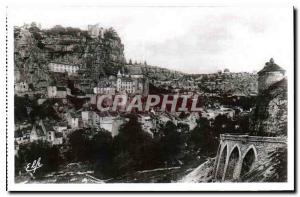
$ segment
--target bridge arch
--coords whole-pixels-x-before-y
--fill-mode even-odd
[[[253,169],[254,165],[257,160],[257,151],[254,145],[251,145],[245,152],[242,158],[242,163],[240,175],[240,177],[242,180],[244,176]]]
[[[216,159],[215,158],[214,171],[213,169],[214,173],[214,176],[216,176],[217,169],[218,165],[219,158],[221,153],[220,154],[222,145],[221,142],[218,147]]]
[[[220,152],[220,155],[217,168],[216,177],[217,180],[222,180],[222,178],[223,176],[226,163],[228,151],[228,146],[226,143],[222,148]]]
[[[225,174],[225,178],[224,176],[225,181],[231,181],[237,179],[239,175],[239,162],[241,158],[241,152],[239,146],[236,144],[231,150],[229,155],[226,167]]]

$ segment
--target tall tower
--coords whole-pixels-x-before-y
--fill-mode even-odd
[[[258,74],[258,90],[259,94],[263,92],[263,91],[267,89],[273,84],[281,80],[285,77],[285,70],[276,64],[275,63],[272,57],[269,62],[266,62],[264,68],[256,74]]]

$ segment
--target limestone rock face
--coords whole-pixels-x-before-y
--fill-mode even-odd
[[[169,69],[152,66],[146,66],[142,68],[143,74],[150,78],[150,79],[159,80],[167,80],[179,78],[183,76],[184,76],[184,74],[177,71],[169,70]]]
[[[278,136],[287,136],[287,79],[285,78],[280,81],[272,85],[266,90],[262,92],[258,95],[256,107],[253,114],[252,127],[253,134],[257,135]]]
[[[85,70],[87,75],[85,76],[97,81],[101,76],[106,77],[115,73],[125,64],[124,52],[124,47],[117,33],[111,28],[104,30],[103,37],[92,38],[86,31],[74,28],[66,28],[59,26],[49,29],[40,29],[34,25],[30,27],[15,27],[14,32],[14,39],[15,41],[14,52],[15,67],[16,71],[20,73],[21,79],[18,79],[38,87],[41,81],[44,85],[50,82],[51,75],[48,70],[47,65],[51,62],[56,62],[68,64],[80,65],[80,69]]]

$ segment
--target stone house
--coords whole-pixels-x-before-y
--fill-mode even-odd
[[[65,98],[68,96],[66,95],[71,95],[71,92],[69,88],[63,87],[52,86],[48,86],[47,88],[48,98]]]
[[[138,118],[138,120],[141,124],[143,130],[151,135],[152,138],[153,136],[153,132],[152,132],[155,126],[155,124],[151,117],[148,115],[140,115]]]
[[[68,125],[67,122],[59,122],[54,128],[55,130],[61,133],[62,133],[66,130],[68,129]]]
[[[91,126],[93,122],[93,117],[92,119],[93,115],[93,112],[91,111],[87,111],[83,110],[85,111],[81,111],[81,118],[83,123],[83,127],[87,127]]]
[[[59,145],[63,144],[63,133],[58,132],[51,130],[52,131],[47,131],[47,141],[53,145]]]
[[[46,140],[46,129],[44,125],[42,120],[39,120],[41,121],[37,121],[33,126],[30,134],[30,142],[33,142],[39,140]]]
[[[114,95],[116,91],[116,88],[112,87],[94,87],[93,89],[93,93],[96,94],[105,94]]]
[[[120,126],[127,121],[129,120],[120,116],[116,113],[102,112],[97,112],[93,111],[90,116],[92,120],[91,119],[92,124],[91,126],[104,129],[110,132],[111,132],[112,136],[114,136],[118,135]],[[87,115],[87,113],[83,113],[86,115]],[[84,123],[86,120],[85,118],[85,120]]]
[[[75,113],[69,112],[67,112],[66,115],[67,122],[68,126],[72,129],[77,129],[81,126],[80,125],[81,114],[78,114],[74,112]]]
[[[120,70],[119,69],[117,76],[116,88],[117,92],[133,94],[148,94],[149,88],[149,84],[147,79],[145,78],[144,77],[141,70],[137,68],[133,67],[134,68],[130,67],[128,75],[123,72],[122,74]]]
[[[79,70],[79,66],[75,65],[64,64],[62,63],[56,63],[52,62],[48,64],[48,67],[51,72],[62,73],[68,73],[69,77],[71,75],[76,75],[78,70]]]
[[[19,128],[15,130],[14,139],[15,137],[15,142],[18,144],[25,144],[30,142],[30,136],[32,127],[28,126],[30,127],[19,127]]]
[[[15,83],[15,89],[14,89],[17,94],[19,93],[23,93],[28,91],[29,89],[29,85],[25,82],[18,82],[20,83]]]

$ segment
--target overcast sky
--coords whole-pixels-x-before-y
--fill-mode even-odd
[[[49,28],[57,24],[87,29],[87,25],[99,23],[100,26],[115,28],[121,38],[125,48],[125,58],[145,62],[149,64],[173,69],[189,73],[210,73],[221,69],[228,68],[234,72],[246,71],[250,72],[260,70],[272,56],[276,63],[287,69],[293,67],[293,49],[292,8],[254,8],[238,7],[234,8],[224,7],[68,7],[26,8],[19,8],[9,9],[9,21],[16,25],[20,25],[34,21],[41,24],[43,28]]]

